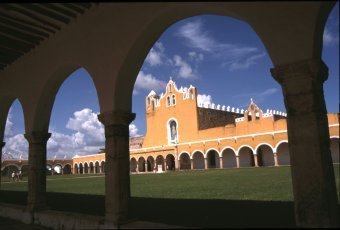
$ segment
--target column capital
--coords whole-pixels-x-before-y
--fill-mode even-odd
[[[328,78],[328,68],[326,64],[320,59],[307,59],[301,61],[283,65],[280,65],[270,69],[273,78],[281,84],[286,84],[290,82],[294,83],[297,80],[305,79],[318,81],[322,83]]]
[[[115,125],[129,125],[135,118],[135,113],[128,112],[124,111],[116,110],[118,111],[110,111],[102,113],[98,115],[98,119],[104,126]]]
[[[33,144],[46,143],[51,136],[51,133],[45,132],[30,132],[32,133],[28,133],[24,134],[24,136],[30,144]]]

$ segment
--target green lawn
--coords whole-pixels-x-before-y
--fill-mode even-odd
[[[172,172],[157,174],[131,174],[131,188],[132,196],[129,203],[128,219],[170,224],[188,227],[209,228],[291,228],[295,227],[294,212],[290,167],[269,167],[265,168],[219,169]],[[104,216],[105,212],[104,181],[104,175],[65,175],[61,176],[47,176],[47,204],[50,209],[64,211]],[[3,181],[0,193],[0,202],[4,202],[22,205],[26,205],[27,199],[27,181],[13,183]],[[334,165],[338,195],[340,202],[339,189],[339,165]]]
[[[293,201],[290,167],[261,167],[259,168],[225,169],[223,170],[218,169],[204,170],[184,171],[154,174],[135,174],[131,175],[131,191],[133,197],[168,198],[177,199],[213,199],[236,200],[282,201]],[[47,177],[47,192],[54,192],[84,194],[104,195],[104,175],[57,175]],[[14,183],[2,183],[1,190],[23,191],[27,191],[27,181]],[[334,169],[336,177],[337,189],[339,194],[339,165],[335,165]]]

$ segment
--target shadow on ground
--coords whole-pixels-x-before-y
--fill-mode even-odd
[[[259,201],[225,200],[177,199],[141,198],[132,196],[129,209],[129,218],[133,220],[138,220],[162,223],[187,227],[214,228],[245,228],[249,227],[254,228],[291,228],[295,227],[293,202]],[[50,209],[57,210],[104,216],[104,205],[105,203],[103,195],[86,195],[62,193],[47,193],[47,202]],[[27,192],[7,191],[0,191],[0,202],[24,205],[26,204]]]

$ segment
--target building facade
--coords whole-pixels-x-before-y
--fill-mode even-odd
[[[198,104],[197,99],[197,89],[193,86],[178,89],[174,81],[170,79],[163,94],[158,95],[152,90],[146,98],[146,124],[147,130],[145,136],[130,138],[130,172],[134,173],[149,172],[163,172],[171,170],[185,170],[219,168],[231,168],[290,165],[290,158],[288,146],[287,125],[286,114],[278,111],[268,110],[264,113],[252,100],[246,110],[242,110],[218,105]],[[100,173],[105,171],[105,153],[102,151],[97,154],[73,158],[73,173]],[[331,151],[333,163],[339,163],[339,113],[327,114],[331,141]]]

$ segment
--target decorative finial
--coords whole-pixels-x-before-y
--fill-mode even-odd
[[[253,98],[251,98],[251,104],[253,104]]]
[[[172,81],[172,76],[170,76],[170,81]]]

